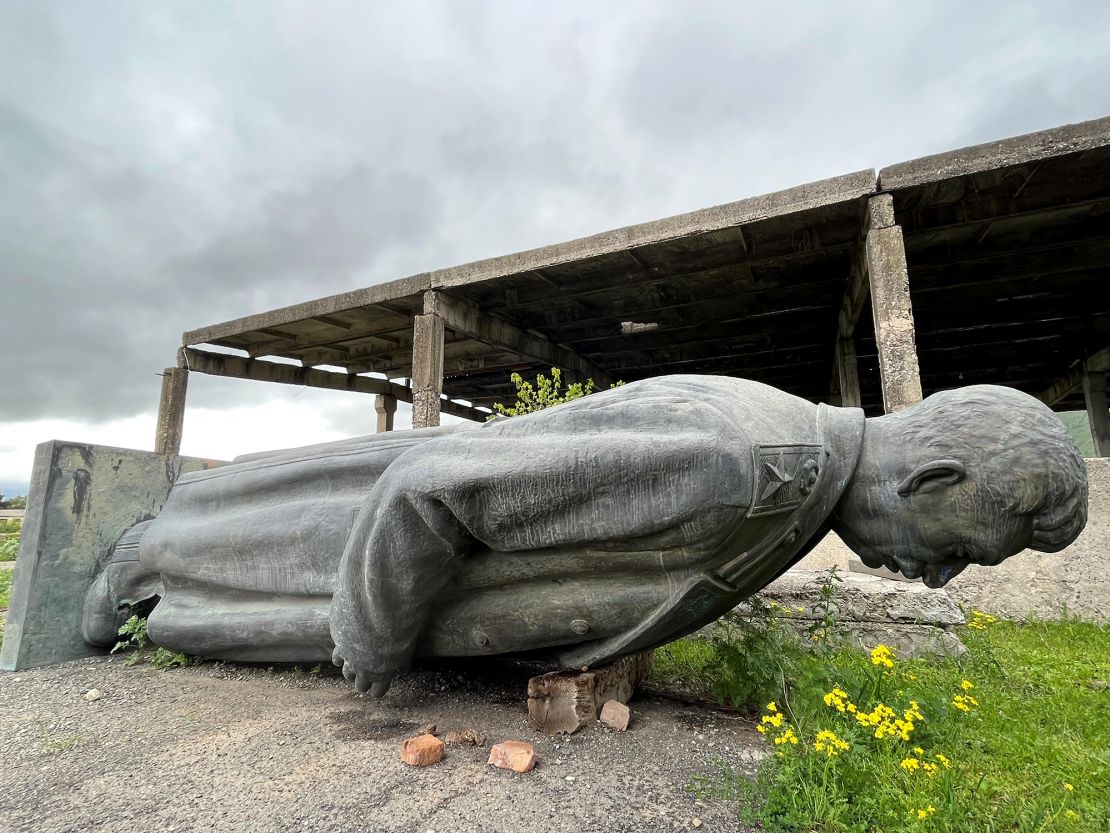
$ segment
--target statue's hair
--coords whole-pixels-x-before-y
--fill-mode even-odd
[[[928,449],[931,454],[973,463],[968,470],[988,488],[1000,490],[1010,512],[1034,517],[1033,548],[1047,552],[1057,552],[1073,542],[1086,523],[1088,488],[1085,462],[1065,426],[1047,406],[1032,397],[1013,388],[989,385],[977,385],[936,393],[914,406],[887,418],[899,423],[900,432],[911,448]]]

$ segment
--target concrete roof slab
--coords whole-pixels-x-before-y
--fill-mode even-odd
[[[929,156],[889,166],[879,170],[879,181],[882,191],[892,191],[1001,168],[1014,166],[1097,148],[1110,147],[1110,116],[1099,119],[1064,126]]]
[[[841,176],[664,219],[612,230],[576,240],[431,272],[432,287],[446,289],[578,261],[584,261],[645,246],[707,234],[772,218],[852,201],[876,192],[876,176],[873,168]]]

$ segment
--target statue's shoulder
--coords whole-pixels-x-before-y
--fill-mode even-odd
[[[809,401],[765,384],[746,379],[722,376],[683,374],[654,377],[627,386],[630,395],[638,397],[664,397],[674,403],[694,403],[716,410],[747,433],[756,442],[784,444],[805,437],[814,437],[818,406]]]

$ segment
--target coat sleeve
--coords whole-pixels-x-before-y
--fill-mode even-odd
[[[568,547],[682,554],[712,547],[744,513],[750,498],[750,443],[718,409],[656,393],[631,397],[608,391],[552,410],[492,423],[479,429],[437,439],[408,451],[392,464],[371,491],[344,550],[331,612],[331,630],[340,658],[374,678],[385,678],[408,664],[435,597],[453,577],[468,554],[478,548],[512,552]]]

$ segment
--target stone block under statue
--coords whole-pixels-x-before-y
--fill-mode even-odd
[[[177,477],[160,512],[112,538],[113,546],[81,553],[93,569],[81,619],[85,641],[108,647],[131,610],[150,607],[149,634],[155,644],[205,657],[260,661],[337,662],[359,690],[381,696],[393,675],[421,656],[523,655],[548,659],[552,668],[592,668],[663,645],[711,622],[786,571],[832,528],[866,561],[941,587],[970,563],[995,564],[1027,547],[1054,553],[1074,540],[1086,521],[1087,487],[1083,462],[1064,426],[1045,405],[1011,388],[979,386],[944,392],[898,413],[867,420],[859,409],[817,405],[756,382],[716,376],[667,376],[636,382],[537,413],[492,422],[385,434],[247,457]]]

